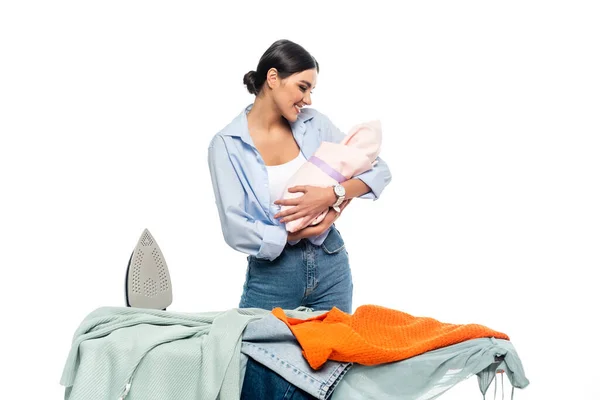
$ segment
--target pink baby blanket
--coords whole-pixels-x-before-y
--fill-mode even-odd
[[[312,157],[304,163],[292,177],[286,187],[283,198],[287,199],[301,196],[304,193],[289,193],[288,188],[300,185],[305,185],[326,187],[341,183],[371,169],[375,163],[380,151],[381,143],[381,121],[372,121],[354,126],[340,143],[322,142]],[[286,231],[295,232],[311,225],[315,225],[322,221],[327,213],[323,212],[317,218],[303,217],[286,223]],[[282,211],[287,209],[293,206],[282,206]]]

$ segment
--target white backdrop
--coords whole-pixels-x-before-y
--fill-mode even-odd
[[[1,338],[2,398],[57,399],[64,395],[59,380],[74,331],[86,315],[97,307],[122,305],[126,262],[144,227],[149,229],[161,246],[172,275],[175,311],[214,311],[237,307],[245,273],[245,256],[227,247],[221,233],[207,165],[207,147],[211,138],[253,100],[241,80],[272,42],[283,37],[298,42],[316,57],[322,67],[312,104],[344,130],[366,119],[381,118],[385,134],[382,154],[394,177],[379,201],[355,200],[337,223],[348,245],[355,285],[354,305],[377,304],[451,323],[480,323],[509,334],[518,350],[531,383],[516,399],[599,399],[596,336],[591,327],[598,314],[597,280],[591,277],[600,264],[600,138],[599,9],[593,2],[509,1],[498,3],[471,1],[402,3],[329,1],[277,2],[163,2],[147,1],[3,2],[0,8],[0,248],[2,319]],[[446,393],[444,399],[480,399],[475,376]]]

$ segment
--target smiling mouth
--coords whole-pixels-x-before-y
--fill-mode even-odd
[[[296,104],[295,103],[294,108],[295,108],[297,113],[299,114],[301,111],[301,109],[302,107]]]

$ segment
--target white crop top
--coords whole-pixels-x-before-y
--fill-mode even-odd
[[[270,195],[271,204],[276,200],[281,199],[288,183],[291,178],[306,161],[306,159],[300,151],[296,158],[286,163],[273,166],[266,166],[268,174]]]

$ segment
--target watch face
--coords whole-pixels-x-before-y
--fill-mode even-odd
[[[334,188],[335,194],[338,196],[344,196],[345,194],[345,189],[344,187],[340,185],[336,185]]]

